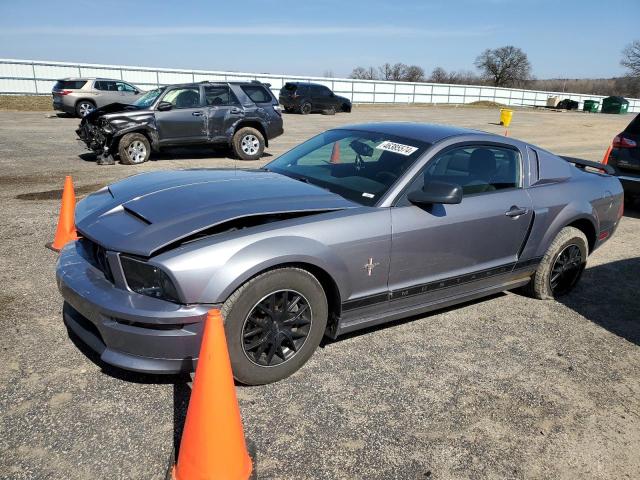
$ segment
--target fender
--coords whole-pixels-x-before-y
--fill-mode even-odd
[[[148,124],[144,125],[137,124],[126,127],[114,133],[112,139],[112,149],[119,142],[120,138],[129,133],[142,132],[150,141],[152,149],[156,151],[158,150],[159,140],[157,129]]]
[[[592,225],[594,232],[598,232],[598,219],[592,206],[587,202],[572,202],[566,206],[554,216],[550,208],[541,209],[536,209],[534,224],[529,242],[522,255],[522,259],[536,258],[544,256],[552,242],[561,230],[568,225],[579,221],[586,220]]]
[[[351,290],[347,268],[343,261],[339,258],[326,246],[315,240],[307,238],[294,236],[280,236],[260,240],[237,251],[225,262],[224,267],[214,272],[204,289],[198,302],[205,303],[222,303],[238,288],[248,280],[261,272],[281,265],[301,263],[311,265],[326,272],[337,285],[341,298],[348,298]]]

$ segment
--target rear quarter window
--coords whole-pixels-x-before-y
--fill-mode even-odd
[[[60,80],[54,85],[54,89],[59,90],[73,90],[82,89],[87,82],[83,80]]]
[[[258,103],[272,103],[272,96],[264,87],[260,86],[242,86],[241,88],[245,93],[253,102]]]

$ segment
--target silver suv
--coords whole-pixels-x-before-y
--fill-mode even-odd
[[[109,104],[118,103],[127,105],[135,102],[144,92],[138,88],[124,81],[104,78],[69,78],[56,81],[52,91],[53,109],[75,115],[81,118],[96,109]]]

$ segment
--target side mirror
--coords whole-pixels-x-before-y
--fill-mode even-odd
[[[416,190],[409,193],[407,198],[412,203],[419,206],[423,206],[437,204],[456,204],[461,203],[463,195],[462,188],[460,185],[436,181],[432,181],[425,184],[421,190]]]
[[[158,104],[157,109],[159,111],[168,111],[172,109],[173,107],[173,105],[169,102],[163,101]]]
[[[140,93],[140,91],[139,90],[135,90],[132,92],[136,95]]]

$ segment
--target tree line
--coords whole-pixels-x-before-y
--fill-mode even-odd
[[[625,47],[620,64],[628,70],[626,76],[607,79],[536,79],[532,74],[532,67],[525,52],[520,48],[510,45],[493,49],[485,49],[475,60],[476,72],[467,70],[447,71],[441,67],[435,67],[428,76],[422,67],[415,65],[407,65],[403,63],[386,63],[378,67],[368,67],[358,66],[350,73],[350,78],[370,80],[387,80],[413,82],[426,82],[452,84],[481,85],[511,88],[522,88],[570,92],[586,94],[615,95],[640,97],[640,39]]]

